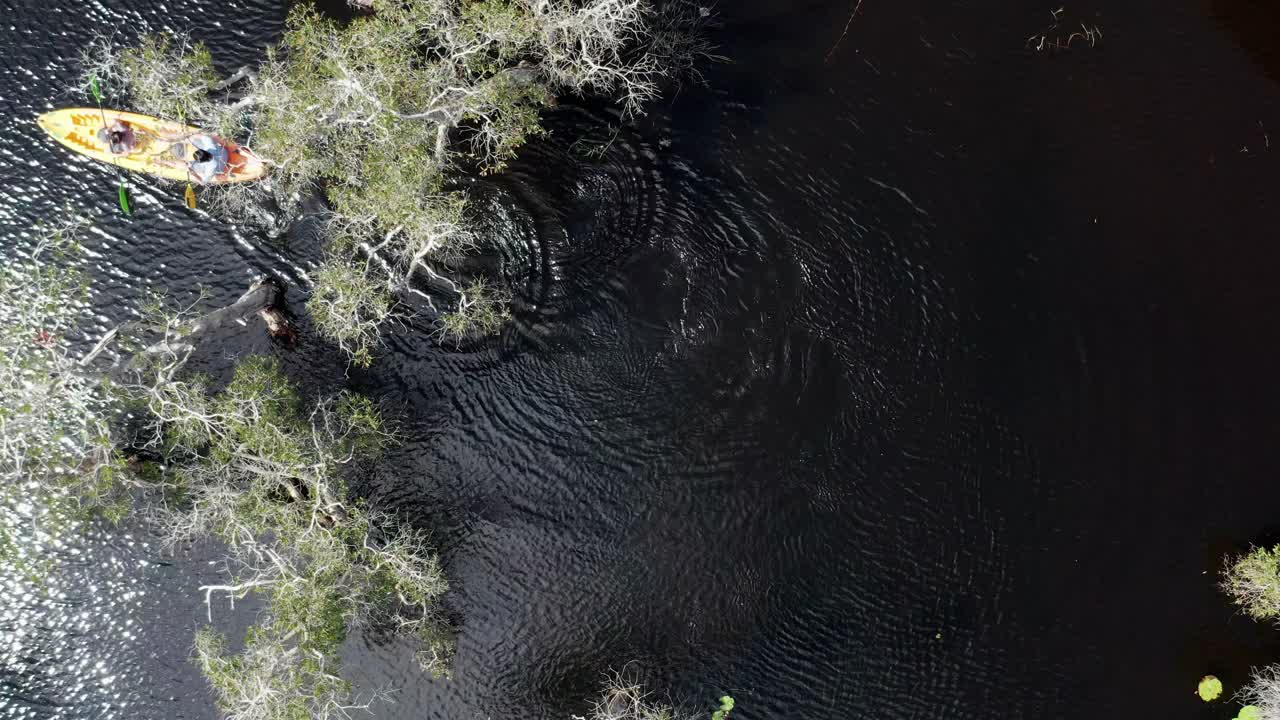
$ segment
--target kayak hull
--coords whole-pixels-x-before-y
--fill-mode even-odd
[[[39,126],[56,141],[75,152],[122,169],[177,181],[199,182],[186,168],[195,150],[186,138],[204,133],[198,128],[150,116],[123,111],[88,108],[67,108],[42,114],[36,119]],[[265,164],[248,148],[215,135],[209,135],[229,151],[229,163],[227,171],[213,177],[206,184],[224,184],[257,180],[265,174]],[[132,127],[137,141],[135,147],[126,155],[115,155],[110,152],[106,142],[98,137],[100,130],[118,120]]]

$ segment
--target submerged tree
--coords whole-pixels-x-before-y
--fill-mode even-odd
[[[1230,596],[1245,614],[1258,621],[1280,621],[1280,546],[1269,548],[1254,548],[1244,555],[1228,559],[1222,576],[1221,589]],[[1245,703],[1238,716],[1239,720],[1280,720],[1280,664],[1273,664],[1253,673],[1248,684],[1242,689],[1237,698]]]
[[[129,476],[113,443],[111,428],[117,412],[110,386],[89,374],[88,366],[101,350],[101,345],[81,355],[74,353],[70,339],[81,338],[87,327],[87,284],[81,268],[82,252],[74,237],[83,224],[79,219],[59,225],[37,228],[35,244],[27,259],[9,258],[0,271],[0,419],[0,502],[10,507],[20,498],[41,509],[45,523],[59,524],[78,516],[97,513],[119,519],[128,509]],[[11,529],[0,522],[0,549],[11,547]]]
[[[195,657],[217,691],[220,706],[228,718],[341,718],[375,698],[357,699],[339,674],[338,647],[350,629],[371,626],[395,629],[419,637],[421,666],[434,674],[448,674],[453,642],[438,605],[448,586],[424,534],[350,495],[346,482],[351,470],[375,457],[396,438],[372,401],[348,392],[307,404],[273,360],[257,357],[240,362],[225,388],[184,370],[189,356],[224,323],[260,314],[274,333],[287,332],[277,307],[278,287],[260,282],[231,306],[203,315],[169,310],[109,331],[85,353],[73,352],[91,333],[87,278],[74,264],[79,252],[72,225],[40,232],[31,259],[10,261],[0,272],[0,375],[0,501],[35,505],[46,523],[99,514],[118,520],[132,510],[147,518],[171,545],[211,537],[225,545],[227,582],[203,588],[212,621],[215,598],[239,599],[255,592],[267,605],[238,652],[212,629],[200,632]],[[10,543],[21,530],[1,527]]]
[[[158,508],[154,518],[172,543],[213,535],[229,547],[226,584],[203,587],[210,609],[214,593],[236,600],[254,592],[268,599],[268,609],[250,633],[241,654],[228,654],[224,639],[207,629],[197,638],[197,660],[216,689],[222,709],[231,718],[338,717],[361,704],[350,698],[351,690],[338,673],[338,650],[350,627],[391,623],[424,639],[423,667],[434,674],[447,674],[451,650],[437,607],[448,585],[423,535],[349,498],[340,470],[358,459],[376,454],[392,437],[372,402],[346,393],[307,408],[275,362],[261,357],[241,361],[230,384],[219,393],[209,393],[203,381],[172,382],[147,394],[155,430],[153,448],[161,452],[170,470],[168,482],[181,492],[177,502]]]
[[[1223,574],[1221,587],[1246,614],[1258,621],[1274,621],[1280,618],[1280,545],[1272,548],[1255,548],[1246,554],[1229,560]]]
[[[694,720],[707,716],[701,713],[684,713],[669,705],[653,700],[651,695],[640,684],[629,681],[619,674],[613,674],[606,683],[602,695],[594,704],[588,716],[574,716],[574,720]],[[718,709],[710,713],[710,720],[729,720],[734,706],[733,698],[726,695],[718,699]]]
[[[694,59],[712,56],[698,33],[709,12],[672,0],[659,12],[646,0],[373,0],[361,4],[372,12],[341,25],[303,2],[290,14],[284,38],[240,92],[228,98],[204,48],[174,39],[146,39],[116,63],[104,61],[101,48],[86,58],[86,68],[96,76],[114,73],[139,112],[183,117],[248,142],[273,165],[272,183],[287,201],[320,190],[330,206],[331,259],[314,279],[317,288],[309,305],[324,332],[365,365],[394,304],[390,297],[414,293],[424,277],[453,288],[460,309],[448,317],[447,335],[498,328],[505,312],[469,312],[470,281],[450,269],[478,243],[464,220],[465,196],[449,182],[459,171],[499,172],[525,142],[543,132],[540,113],[561,94],[615,97],[627,114],[637,114],[656,96],[665,77],[694,72]],[[336,271],[336,263],[354,264],[359,271]]]

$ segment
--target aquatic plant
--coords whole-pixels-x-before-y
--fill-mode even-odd
[[[1275,621],[1280,618],[1280,545],[1272,548],[1255,548],[1243,555],[1228,559],[1220,586],[1246,614],[1258,621]]]
[[[459,344],[469,337],[490,335],[501,329],[510,318],[509,303],[509,293],[502,287],[488,284],[482,279],[475,279],[463,292],[455,309],[442,315],[437,332],[442,340]]]
[[[1197,694],[1203,701],[1208,702],[1214,701],[1220,697],[1223,690],[1223,686],[1221,682],[1216,676],[1210,675],[1206,675],[1199,682],[1197,688]]]
[[[653,700],[650,693],[637,683],[628,680],[620,673],[609,675],[601,696],[595,702],[588,716],[573,716],[574,720],[695,720],[706,715],[682,713],[673,707]],[[718,699],[718,707],[711,715],[711,720],[728,720],[734,707],[734,698],[725,694]]]
[[[648,0],[373,0],[361,5],[372,11],[342,25],[302,2],[290,14],[283,39],[241,89],[229,96],[222,92],[232,80],[217,82],[208,73],[207,51],[178,39],[150,38],[124,54],[118,78],[139,110],[197,120],[225,134],[240,135],[272,164],[272,184],[287,205],[316,190],[328,198],[330,233],[336,240],[331,257],[357,264],[378,280],[360,285],[368,302],[320,302],[326,316],[319,329],[363,363],[379,342],[378,322],[390,316],[395,302],[372,300],[376,284],[387,294],[414,294],[424,278],[452,290],[458,310],[440,317],[442,337],[456,337],[461,322],[468,333],[497,331],[509,313],[482,311],[466,281],[449,277],[450,262],[477,244],[464,219],[465,195],[451,180],[462,172],[500,172],[522,145],[543,132],[541,112],[562,95],[589,95],[615,98],[626,115],[636,115],[659,94],[661,84],[682,74],[696,75],[696,60],[714,57],[698,31],[711,13],[682,0],[672,0],[657,12]],[[337,297],[329,283],[349,284],[353,277],[330,270],[314,277],[317,295]],[[90,56],[86,69],[100,73],[106,64]]]
[[[1264,716],[1260,707],[1253,705],[1244,705],[1239,711],[1234,720],[1264,720]]]
[[[369,366],[373,360],[373,351],[380,340],[386,318],[391,314],[394,298],[383,283],[371,272],[367,264],[349,262],[329,256],[313,273],[315,289],[306,305],[318,330],[345,351],[356,366]]]
[[[138,112],[183,121],[200,117],[208,108],[208,93],[218,85],[219,78],[214,69],[211,55],[203,43],[193,42],[187,37],[155,34],[144,36],[139,45],[121,52],[119,72],[123,78],[128,78],[131,98]],[[104,72],[100,64],[97,71]]]

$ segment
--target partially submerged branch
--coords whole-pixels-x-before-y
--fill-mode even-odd
[[[627,681],[619,674],[615,674],[609,679],[601,696],[595,703],[589,715],[585,716],[574,716],[574,720],[697,720],[698,716],[694,714],[682,714],[671,706],[654,701],[651,694],[645,691],[639,684]]]
[[[437,332],[441,340],[458,345],[466,340],[496,334],[510,319],[509,305],[510,298],[504,287],[486,284],[482,279],[476,279],[460,293],[456,309],[441,316]]]

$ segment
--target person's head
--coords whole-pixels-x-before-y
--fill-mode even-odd
[[[125,139],[125,132],[120,129],[114,129],[109,133],[111,144],[123,144]]]
[[[203,163],[211,161],[213,159],[213,155],[206,150],[197,148],[194,152],[194,162],[199,163]]]

